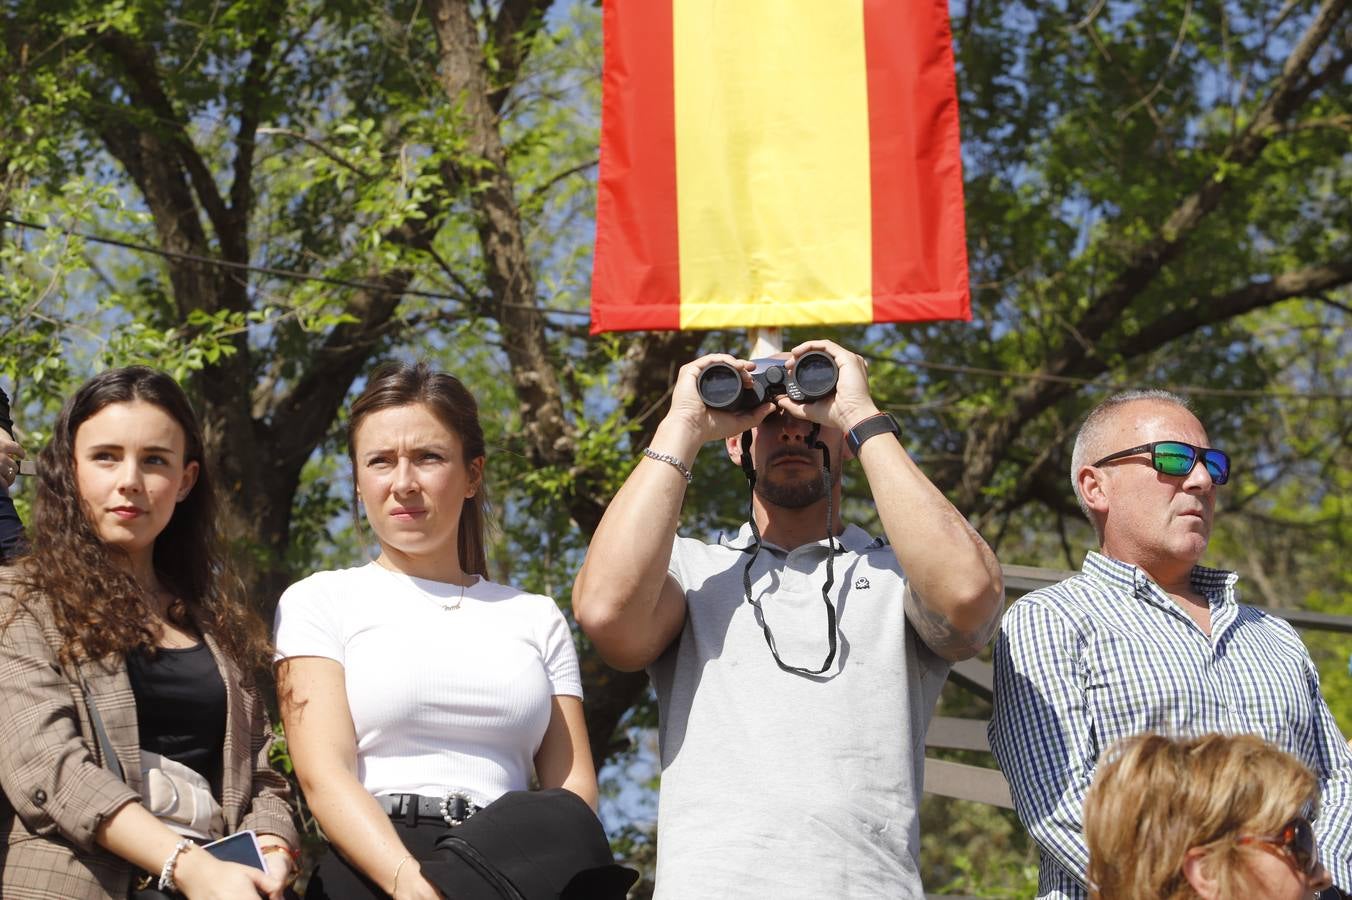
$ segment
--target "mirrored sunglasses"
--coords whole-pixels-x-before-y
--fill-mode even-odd
[[[1204,448],[1178,441],[1156,441],[1113,453],[1091,464],[1096,467],[1111,461],[1145,452],[1151,453],[1151,465],[1158,472],[1172,476],[1185,476],[1189,474],[1200,458],[1215,485],[1222,485],[1228,481],[1230,473],[1230,457],[1222,451],[1212,448]]]
[[[1285,824],[1275,835],[1243,835],[1236,840],[1239,845],[1259,844],[1275,848],[1292,860],[1299,870],[1311,876],[1319,866],[1319,856],[1312,825],[1304,816],[1297,816]]]

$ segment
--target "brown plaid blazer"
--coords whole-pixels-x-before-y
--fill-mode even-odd
[[[65,667],[56,656],[62,640],[47,607],[20,606],[9,588],[9,579],[0,573],[0,624],[14,619],[0,634],[0,827],[7,840],[0,859],[0,896],[7,900],[125,900],[133,868],[95,843],[95,833],[101,822],[129,802],[140,801],[141,774],[135,701],[123,658]],[[222,808],[229,832],[247,829],[279,836],[298,847],[288,782],[267,763],[272,736],[264,706],[255,688],[242,689],[241,674],[208,633],[204,639],[217,661],[227,691],[227,721],[223,758]],[[127,782],[120,781],[106,766],[90,717],[85,691],[93,698]]]

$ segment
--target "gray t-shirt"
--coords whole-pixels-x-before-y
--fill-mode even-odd
[[[650,669],[659,704],[662,775],[659,805],[656,898],[663,900],[698,898],[920,898],[918,808],[922,789],[924,736],[950,665],[924,645],[906,619],[903,606],[908,587],[890,545],[850,525],[840,537],[831,598],[838,612],[839,650],[828,672],[815,678],[784,672],[776,664],[743,589],[742,572],[752,540],[748,524],[713,545],[677,536],[669,570],[685,590],[689,614],[679,636]],[[820,667],[828,651],[827,615],[821,595],[828,553],[825,540],[789,551],[764,543],[752,569],[752,593],[762,605],[783,662],[810,670]]]

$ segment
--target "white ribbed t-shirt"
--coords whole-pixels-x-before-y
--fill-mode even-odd
[[[450,790],[462,790],[483,806],[509,791],[528,788],[536,754],[550,719],[552,695],[582,696],[576,653],[566,620],[551,598],[482,579],[462,592],[459,586],[401,575],[373,563],[357,568],[319,572],[289,587],[280,600],[275,619],[276,659],[312,655],[336,660],[344,667],[347,697],[357,738],[358,778],[372,794],[409,793],[436,796]]]

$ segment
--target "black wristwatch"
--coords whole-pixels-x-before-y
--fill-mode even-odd
[[[900,427],[897,421],[890,413],[883,412],[863,420],[848,431],[846,437],[847,444],[854,455],[858,456],[862,444],[867,440],[877,435],[885,433],[900,434]]]

